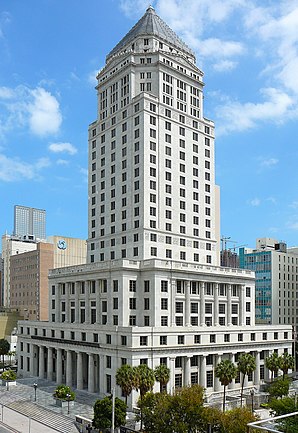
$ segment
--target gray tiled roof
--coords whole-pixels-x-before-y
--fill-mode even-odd
[[[113,49],[107,56],[107,59],[123,49],[125,46],[131,42],[137,37],[141,35],[154,35],[160,38],[164,41],[169,43],[169,45],[174,46],[180,50],[192,56],[196,55],[175,33],[156,13],[153,7],[149,6],[144,15],[124,37]]]

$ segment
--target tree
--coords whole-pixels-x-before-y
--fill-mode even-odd
[[[66,385],[62,384],[61,384],[57,386],[53,394],[53,396],[57,399],[66,400],[67,398],[71,401],[73,401],[75,399],[75,395],[74,391],[72,391],[70,387]],[[66,396],[69,395],[69,397]]]
[[[289,391],[290,381],[288,377],[284,377],[286,378],[279,376],[281,377],[277,378],[270,384],[269,389],[269,393],[271,397],[277,398],[281,398],[288,395]]]
[[[283,372],[283,379],[286,377],[284,376],[288,374],[288,370],[291,369],[293,370],[295,366],[295,360],[293,356],[286,352],[279,357],[279,367]]]
[[[216,366],[215,371],[215,376],[219,379],[221,383],[224,387],[223,406],[223,412],[225,412],[226,389],[226,386],[230,384],[235,377],[236,379],[237,373],[237,368],[234,363],[233,363],[229,360],[225,359],[227,360],[223,360]]]
[[[152,390],[153,387],[155,382],[155,378],[154,371],[145,364],[141,364],[135,367],[134,368],[133,366],[135,375],[134,376],[134,388],[140,392],[140,398],[141,402],[144,396],[147,392]],[[142,429],[143,424],[142,413],[142,409],[141,411],[141,431]]]
[[[170,395],[163,392],[159,393],[148,392],[144,397],[142,401],[139,400],[138,405],[143,414],[144,430],[149,433],[170,433],[175,432],[179,433],[198,432],[206,432],[208,424],[214,417],[215,408],[204,408],[204,389],[199,385],[191,385],[193,386],[181,388],[175,391],[174,395]],[[216,425],[215,420],[211,425]]]
[[[222,432],[237,433],[247,433],[247,423],[253,422],[257,420],[255,416],[248,408],[244,407],[245,408],[235,408],[222,414],[220,418],[220,422],[221,426],[220,431]]]
[[[154,371],[156,382],[157,380],[160,384],[160,391],[166,391],[166,386],[170,379],[170,370],[165,364],[161,364],[158,366],[156,366]]]
[[[295,412],[297,412],[296,398],[288,397],[281,399],[273,399],[269,401],[268,405],[272,411],[274,416],[278,416]],[[298,433],[298,420],[297,416],[293,417],[290,417],[280,421],[279,424],[279,431],[287,433]]]
[[[242,372],[241,391],[241,406],[242,408],[243,394],[245,376],[252,373],[256,368],[256,362],[254,356],[249,353],[244,353],[240,355],[240,356],[237,363],[238,370],[241,374]]]
[[[94,417],[92,423],[93,427],[97,429],[110,429],[112,426],[112,396],[108,396],[101,400],[97,400],[94,405]],[[115,427],[120,427],[121,425],[125,425],[126,419],[126,406],[125,402],[117,397],[115,397]]]
[[[5,339],[0,339],[0,357],[2,354],[2,359],[3,369],[4,367],[4,356],[8,354],[10,349],[10,345],[8,341]]]
[[[120,386],[122,390],[123,395],[125,396],[125,401],[127,407],[127,398],[131,393],[134,387],[135,381],[135,371],[131,365],[125,364],[124,364],[117,370],[116,375],[116,384]]]
[[[275,352],[273,352],[270,356],[266,358],[265,363],[266,367],[270,370],[272,374],[271,376],[271,380],[273,380],[274,376],[277,376],[279,368],[280,368],[280,359],[277,353]]]

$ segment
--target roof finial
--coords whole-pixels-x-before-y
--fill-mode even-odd
[[[152,5],[150,4],[147,9],[147,11],[151,11],[150,10],[154,11],[154,9]]]

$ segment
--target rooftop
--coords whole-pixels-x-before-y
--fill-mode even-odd
[[[146,36],[151,35],[156,36],[162,40],[170,45],[175,47],[180,50],[193,57],[195,56],[194,52],[179,38],[176,34],[156,13],[153,7],[149,6],[142,18],[141,18],[113,49],[107,56],[107,60],[114,55],[120,51],[136,38],[140,36]]]

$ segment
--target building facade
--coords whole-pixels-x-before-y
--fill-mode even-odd
[[[257,366],[255,374],[248,377],[245,388],[259,386],[268,376],[264,359],[274,350],[281,354],[285,351],[291,352],[291,326],[255,326],[255,302],[254,273],[248,270],[219,267],[219,190],[215,183],[214,158],[214,123],[203,116],[203,74],[195,64],[195,55],[156,14],[150,6],[143,17],[107,56],[105,68],[97,75],[98,116],[89,129],[89,218],[87,264],[51,270],[49,277],[49,323],[19,322],[19,374],[23,376],[38,376],[104,395],[114,387],[117,368],[126,363],[133,365],[145,363],[152,367],[165,362],[171,371],[169,390],[192,383],[200,383],[206,388],[208,397],[218,396],[223,389],[214,375],[214,368],[221,359],[236,361],[242,352],[251,352],[256,356]],[[230,392],[240,393],[240,377],[230,385]],[[137,395],[133,394],[130,403],[134,404]]]
[[[287,248],[286,244],[271,238],[258,238],[256,242],[256,249],[240,248],[240,268],[249,269],[254,271],[256,275],[256,293],[255,297],[256,307],[256,323],[263,324],[287,324],[293,326],[295,332],[297,335],[298,327],[298,313],[297,309],[298,291],[298,248]]]
[[[44,321],[48,320],[49,308],[48,275],[50,269],[81,264],[86,262],[86,241],[74,238],[57,236],[48,237],[50,242],[40,242],[36,244],[36,250],[10,256],[10,307],[20,312],[26,320],[40,320]]]
[[[27,239],[23,240],[17,237],[6,234],[2,236],[2,248],[3,270],[3,281],[1,297],[1,305],[5,307],[10,307],[10,260],[11,256],[21,254],[30,251],[36,250],[37,246],[36,241]]]
[[[44,210],[29,207],[25,206],[15,205],[14,208],[14,229],[13,236],[32,240],[39,239],[46,239],[46,211]]]

